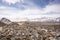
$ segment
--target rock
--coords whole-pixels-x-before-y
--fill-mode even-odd
[[[12,36],[11,40],[15,40],[14,36],[13,38]]]
[[[2,27],[6,25],[6,24],[0,21],[0,27]]]
[[[48,39],[53,40],[59,40],[60,39],[58,33],[57,33],[53,31],[49,31],[46,29],[42,28],[41,29],[39,25],[39,27],[35,26],[34,27],[29,25],[27,27],[25,24],[25,27],[20,27],[20,25],[15,22],[13,22],[9,24],[2,27],[0,27],[0,39],[3,40],[3,39],[6,40],[50,40]],[[57,38],[56,39],[56,37],[57,37]]]
[[[1,28],[3,27],[0,27],[0,31],[1,33],[3,29]]]
[[[1,40],[7,40],[6,37],[4,37],[0,39]]]
[[[60,40],[60,37],[58,37],[57,40]]]
[[[6,24],[10,24],[12,22],[8,19],[4,18],[3,17],[0,21]]]

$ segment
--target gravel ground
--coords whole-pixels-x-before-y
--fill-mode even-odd
[[[53,31],[49,31],[46,29],[41,28],[39,27],[35,27],[29,26],[21,27],[17,24],[15,23],[11,23],[11,24],[1,27],[0,32],[0,40],[60,40],[60,35],[57,35],[57,33]]]

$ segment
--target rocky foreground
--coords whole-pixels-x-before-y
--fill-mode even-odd
[[[3,26],[4,27],[0,27],[0,40],[60,40],[60,34],[54,31],[50,31],[46,29],[40,27],[36,27],[33,25],[28,25],[30,24],[26,25],[23,25],[22,27],[16,23],[11,23],[11,24]]]
[[[60,28],[56,30],[55,30],[56,28],[53,28],[53,25],[51,29],[49,26],[46,29],[45,26],[41,26],[42,25],[38,26],[34,24],[31,24],[27,22],[23,22],[23,23],[16,23],[16,22],[12,22],[10,24],[7,24],[3,26],[0,26],[0,40],[60,40],[60,31],[59,30],[60,30]],[[54,27],[56,26],[57,28],[58,26],[55,25]],[[60,27],[60,24],[59,27]],[[6,23],[6,22],[5,22]]]

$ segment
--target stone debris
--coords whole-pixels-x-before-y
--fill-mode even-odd
[[[20,25],[18,25],[18,24],[13,22],[13,23],[6,25],[2,27],[0,27],[0,40],[60,40],[60,35],[56,35],[58,34],[54,31],[50,31],[46,29],[39,27],[34,26],[34,27],[28,24],[29,25],[25,25],[25,27],[20,27]]]

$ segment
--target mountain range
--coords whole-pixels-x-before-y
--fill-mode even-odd
[[[60,22],[60,17],[53,18],[51,17],[43,17],[39,18],[27,19],[24,21],[34,21],[39,22],[37,21],[42,22]],[[1,20],[0,18],[0,22],[2,22],[6,24],[10,24],[11,22],[15,22],[13,21],[12,21],[6,18],[2,18]],[[19,22],[22,21],[21,19]],[[16,22],[18,22],[17,20]]]
[[[44,17],[40,18],[36,18],[28,20],[30,21],[34,21],[45,22],[60,22],[60,17],[53,18],[51,17]]]

